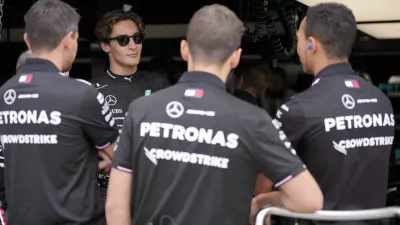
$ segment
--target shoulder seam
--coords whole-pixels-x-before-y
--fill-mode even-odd
[[[89,82],[85,80],[81,79],[77,79],[79,78],[75,79],[76,80],[80,82],[84,83],[90,86],[92,86],[92,83]]]

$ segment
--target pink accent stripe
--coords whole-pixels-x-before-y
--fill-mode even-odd
[[[274,187],[276,188],[282,185],[292,179],[294,177],[291,175],[285,178],[281,181],[275,184]]]
[[[125,172],[132,173],[132,171],[133,170],[129,169],[119,166],[117,166],[117,169],[122,171]]]

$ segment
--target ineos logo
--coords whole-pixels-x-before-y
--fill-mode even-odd
[[[349,94],[344,94],[342,97],[342,102],[344,106],[348,109],[353,109],[355,106],[355,101],[352,96],[348,95]]]
[[[105,99],[109,106],[112,106],[116,105],[117,101],[116,97],[112,95],[107,95]]]
[[[6,91],[4,95],[4,99],[5,103],[9,105],[13,104],[16,98],[16,94],[15,90],[11,89],[10,89]]]
[[[168,103],[166,107],[166,111],[167,115],[171,117],[172,118],[178,118],[184,113],[184,109],[183,105],[179,102],[175,101],[171,101],[173,102]]]

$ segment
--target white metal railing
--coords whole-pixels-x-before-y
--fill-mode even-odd
[[[275,207],[266,207],[257,214],[256,221],[255,225],[264,225],[265,220],[267,216],[273,215],[293,218],[302,219],[313,220],[336,221],[353,221],[368,220],[383,219],[400,217],[400,207],[392,207],[373,209],[364,210],[334,211],[327,211],[323,210],[308,214],[304,213],[295,213],[281,208]]]

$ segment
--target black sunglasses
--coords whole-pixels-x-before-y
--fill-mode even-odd
[[[140,32],[136,32],[133,36],[123,35],[118,36],[113,38],[109,38],[108,40],[115,40],[117,41],[119,45],[123,47],[128,45],[130,41],[131,37],[132,38],[135,44],[141,44],[143,42],[145,35],[145,33]]]

